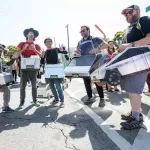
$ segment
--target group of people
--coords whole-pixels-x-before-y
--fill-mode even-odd
[[[143,116],[140,111],[141,105],[142,96],[141,95],[143,91],[145,85],[146,79],[149,86],[149,82],[150,75],[148,71],[147,71],[129,76],[122,77],[121,82],[121,89],[126,91],[128,93],[131,105],[131,110],[129,114],[125,115],[121,115],[122,119],[127,121],[121,123],[121,126],[129,130],[141,127],[143,122]],[[140,15],[140,7],[136,5],[132,5],[122,11],[122,16],[123,14],[129,24],[130,24],[126,31],[122,40],[122,44],[120,44],[118,52],[124,51],[127,47],[137,47],[146,45],[150,45],[150,18],[146,16],[142,17]],[[15,53],[10,59],[14,59],[18,58],[20,54],[24,57],[29,57],[32,55],[38,55],[45,60],[46,64],[55,64],[59,63],[58,54],[59,53],[63,54],[67,54],[67,51],[62,48],[53,48],[52,46],[53,42],[51,38],[47,38],[43,41],[46,47],[46,51],[41,51],[41,47],[37,44],[33,43],[40,33],[32,28],[31,28],[24,30],[24,36],[26,37],[26,41],[18,44],[18,53]],[[117,53],[115,49],[113,41],[107,41],[109,42],[104,41],[97,37],[92,37],[90,34],[90,28],[87,25],[81,26],[81,31],[80,31],[82,38],[78,43],[77,48],[75,51],[76,55],[95,55],[95,53],[99,53],[104,50],[107,50],[108,53],[107,62],[111,60]],[[37,89],[36,85],[37,77],[37,71],[21,71],[20,90],[20,102],[19,109],[21,109],[25,102],[25,90],[28,80],[32,81],[31,82],[32,88],[32,94],[33,102],[35,106],[40,106],[37,101]],[[64,107],[64,95],[61,84],[63,79],[49,79],[48,81],[52,92],[54,96],[54,99],[53,103],[56,103],[60,102],[60,107]],[[87,92],[88,98],[84,105],[90,104],[94,102],[94,97],[93,99],[92,94],[91,79],[89,78],[84,79],[85,88]],[[0,91],[4,93],[4,111],[13,111],[8,105],[10,98],[10,91],[5,85],[5,88],[0,87]],[[100,98],[99,106],[104,108],[105,104],[103,86],[95,83],[96,88]],[[86,50],[89,43],[93,42],[94,48],[87,52]],[[113,92],[111,85],[107,84],[107,88],[109,92]],[[117,87],[113,87],[115,91],[119,91]],[[141,28],[136,28],[139,23]],[[149,90],[150,92],[150,85]]]
[[[62,47],[58,48],[52,48],[52,46],[53,42],[51,38],[46,38],[44,41],[44,43],[47,49],[45,50],[47,51],[41,51],[41,47],[37,44],[34,43],[35,39],[38,37],[39,33],[38,31],[33,29],[34,28],[29,28],[31,29],[27,29],[23,32],[26,39],[26,41],[24,42],[20,42],[17,47],[18,49],[18,51],[11,56],[11,61],[8,63],[6,64],[13,67],[13,65],[15,61],[19,59],[21,62],[20,58],[20,54],[21,55],[26,58],[31,56],[34,55],[39,55],[41,60],[43,61],[44,60],[46,64],[55,64],[59,63],[58,53],[67,54],[67,51],[63,48]],[[26,93],[25,91],[27,83],[29,80],[31,82],[32,90],[32,94],[33,104],[38,107],[41,105],[37,102],[37,77],[38,71],[34,70],[30,70],[22,71],[19,67],[20,71],[20,103],[18,109],[22,109],[24,105],[25,101]],[[60,100],[60,107],[64,107],[64,97],[63,90],[61,85],[62,81],[62,79],[49,79],[48,81],[52,92],[54,96],[54,100],[53,103],[58,103]],[[9,88],[5,85],[1,85],[0,88],[0,92],[3,92],[4,98],[4,106],[2,110],[6,112],[14,111],[14,110],[10,108],[8,104],[10,100],[10,92]],[[13,72],[13,68],[12,69],[12,74]],[[2,52],[1,50],[1,52],[0,55]],[[16,77],[16,72],[15,75]]]
[[[131,110],[128,114],[122,115],[121,116],[122,120],[126,120],[125,122],[121,122],[121,126],[129,130],[142,127],[143,120],[143,116],[140,111],[141,105],[142,96],[141,95],[143,92],[146,80],[147,80],[148,86],[149,88],[150,79],[150,75],[149,71],[145,71],[145,72],[140,73],[129,76],[126,76],[122,77],[121,82],[121,89],[126,91],[128,93],[131,105]],[[127,8],[126,8],[122,11],[122,15],[126,18],[126,21],[130,24],[125,33],[122,39],[122,44],[120,44],[118,52],[123,52],[126,48],[131,47],[136,47],[148,45],[150,44],[150,18],[146,16],[142,17],[140,15],[140,7],[136,5],[132,5]],[[112,46],[113,42],[111,41],[107,43],[104,41],[102,41],[100,46],[97,44],[100,39],[92,37],[90,34],[90,28],[87,26],[82,26],[81,29],[81,33],[82,39],[78,44],[76,52],[75,50],[76,55],[85,55],[84,49],[85,50],[86,48],[85,43],[90,42],[92,41],[95,47],[96,49],[97,47],[97,52],[103,51],[104,49],[108,49],[108,54],[107,61],[110,61],[112,57],[116,55],[116,51],[115,50]],[[85,103],[85,104],[89,104],[93,102],[92,94],[91,81],[90,79],[84,79],[84,82],[88,97],[89,97]],[[102,108],[105,104],[104,100],[103,87],[99,86],[95,83],[100,99],[100,105]],[[96,51],[92,50],[88,52],[90,53],[88,54],[94,54],[95,52]],[[111,91],[111,86],[107,84],[109,91]],[[118,91],[117,87],[115,87],[115,90]]]

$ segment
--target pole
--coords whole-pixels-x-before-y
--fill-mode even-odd
[[[68,43],[68,47],[69,59],[70,57],[70,53],[69,40],[69,27],[68,29],[69,24],[66,24],[68,25],[64,28],[67,28],[67,37]]]
[[[56,48],[56,42],[55,37],[53,37],[54,39],[54,44]]]

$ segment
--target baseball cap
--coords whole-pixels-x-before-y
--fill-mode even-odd
[[[123,10],[122,10],[121,14],[125,14],[126,10],[135,9],[136,10],[140,10],[140,7],[137,5],[132,5],[128,7]]]

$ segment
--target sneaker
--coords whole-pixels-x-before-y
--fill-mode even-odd
[[[22,109],[24,105],[24,102],[20,102],[20,104],[18,108],[16,109]]]
[[[54,99],[52,103],[56,104],[57,103],[60,101],[58,99]]]
[[[122,120],[129,120],[131,116],[131,112],[130,112],[126,114],[122,114],[121,117]],[[140,113],[139,117],[141,121],[145,120],[143,119],[143,115]]]
[[[40,105],[37,101],[33,101],[33,105],[37,107],[41,106]]]
[[[120,92],[120,90],[119,89],[115,89],[115,92]]]
[[[122,114],[121,117],[122,120],[129,120],[131,115],[131,112],[126,113],[128,114]]]
[[[111,89],[107,91],[110,93],[112,93],[115,92]]]
[[[13,112],[15,111],[8,106],[6,106],[2,108],[2,111],[5,112]]]
[[[99,103],[99,107],[104,107],[105,106],[105,102],[104,98],[101,98]]]
[[[130,119],[125,122],[120,123],[120,124],[124,129],[129,130],[140,128],[142,128],[143,123],[142,122],[141,120],[137,121],[139,120],[136,120],[136,118],[132,116],[130,116]]]
[[[66,107],[65,106],[64,102],[60,102],[60,103],[59,107],[62,108]]]
[[[93,103],[94,102],[96,101],[91,97],[92,98],[88,98],[88,100],[83,103],[86,105],[88,105]]]

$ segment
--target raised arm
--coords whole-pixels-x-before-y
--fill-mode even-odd
[[[62,49],[64,48],[59,45],[59,48],[57,49],[58,51],[58,53],[65,54],[69,53],[64,49]]]

